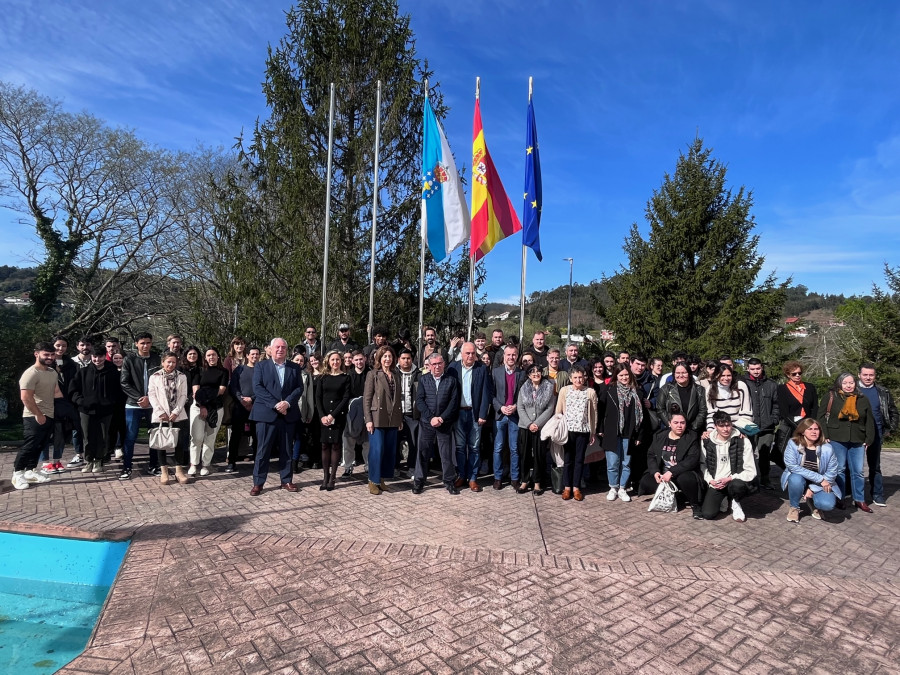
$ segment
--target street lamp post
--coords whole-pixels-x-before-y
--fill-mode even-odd
[[[570,258],[563,258],[564,261],[568,261],[570,265],[569,294],[568,292],[568,308],[567,331],[567,341],[571,343],[572,305],[572,295],[573,273],[573,258],[569,257]]]

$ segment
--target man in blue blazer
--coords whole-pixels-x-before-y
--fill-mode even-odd
[[[482,489],[476,481],[480,458],[481,428],[487,421],[492,396],[490,371],[476,356],[476,345],[471,342],[466,342],[461,347],[460,360],[452,363],[448,369],[448,375],[453,376],[460,384],[460,409],[455,428],[457,477],[455,485],[458,489],[468,483],[470,490],[479,493]]]
[[[458,381],[445,373],[445,360],[439,352],[433,352],[426,359],[431,371],[420,376],[416,397],[416,406],[420,413],[418,454],[413,483],[413,492],[419,495],[423,491],[428,468],[436,445],[441,459],[443,474],[443,481],[450,494],[458,496],[459,492],[455,485],[456,474],[453,449],[453,438],[454,424],[458,416],[460,395]]]
[[[253,383],[254,400],[249,419],[256,422],[257,450],[253,476],[254,485],[250,492],[251,497],[259,495],[267,477],[271,451],[278,445],[281,488],[296,493],[299,489],[292,481],[291,452],[295,425],[300,418],[299,400],[303,392],[303,384],[299,366],[287,360],[287,342],[282,338],[274,338],[270,344],[271,359],[260,362],[254,369]]]
[[[518,348],[508,344],[503,351],[503,365],[492,370],[493,394],[493,403],[496,415],[496,429],[494,447],[494,479],[493,489],[501,490],[504,468],[502,462],[502,452],[505,439],[508,443],[510,454],[509,474],[513,485],[519,485],[519,457],[517,449],[518,431],[518,422],[517,399],[519,390],[526,379],[526,373],[517,366],[518,360]]]

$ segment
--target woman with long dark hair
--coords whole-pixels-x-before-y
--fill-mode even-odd
[[[751,398],[745,384],[735,377],[733,368],[725,363],[719,363],[710,381],[707,399],[707,435],[715,429],[712,417],[715,412],[719,410],[726,412],[735,425],[740,418],[752,420],[752,408]]]
[[[699,434],[705,433],[707,418],[706,390],[695,382],[687,365],[683,363],[679,363],[674,366],[672,381],[662,385],[656,399],[656,410],[663,426],[670,426],[670,417],[673,406],[677,406],[685,417],[689,428]]]
[[[674,483],[691,505],[694,519],[703,519],[701,508],[702,493],[701,488],[700,461],[701,453],[698,435],[692,430],[688,429],[687,419],[677,404],[673,404],[668,416],[669,427],[656,432],[647,454],[647,469],[640,481],[639,494],[654,494],[660,483]]]
[[[644,410],[633,373],[625,364],[617,364],[614,370],[614,378],[599,397],[600,417],[603,421],[601,427],[602,445],[606,455],[609,486],[607,501],[614,501],[617,497],[624,502],[632,501],[626,490],[631,468],[630,455],[635,446],[639,445],[645,419]]]
[[[833,386],[825,395],[819,405],[819,416],[818,421],[828,442],[834,450],[838,466],[837,484],[842,495],[848,492],[845,483],[845,470],[850,469],[850,491],[856,507],[864,512],[871,513],[871,508],[865,503],[863,468],[866,447],[875,441],[875,423],[870,401],[859,391],[855,375],[844,371],[837,378]]]
[[[215,447],[216,436],[222,423],[223,405],[223,398],[229,382],[229,375],[226,369],[221,365],[219,351],[214,347],[210,347],[205,352],[202,366],[199,373],[195,373],[191,385],[194,400],[190,412],[190,462],[189,475],[196,475],[198,471],[201,476],[209,475]]]

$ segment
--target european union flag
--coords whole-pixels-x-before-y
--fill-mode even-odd
[[[541,175],[538,142],[533,104],[529,98],[527,116],[526,139],[526,164],[524,193],[523,232],[523,245],[530,247],[534,252],[538,260],[542,261],[539,232],[542,206],[542,192]]]

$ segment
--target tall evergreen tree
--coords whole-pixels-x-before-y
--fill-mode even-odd
[[[215,272],[220,298],[227,309],[237,305],[238,331],[258,340],[277,333],[300,338],[304,321],[319,325],[323,266],[329,100],[329,83],[335,83],[336,99],[328,281],[328,310],[323,335],[332,336],[340,320],[362,327],[367,323],[377,80],[382,80],[378,233],[376,252],[376,322],[415,329],[418,314],[420,161],[422,140],[423,80],[429,76],[427,64],[417,58],[408,16],[400,16],[396,0],[302,0],[286,14],[287,32],[277,47],[269,49],[263,88],[270,114],[267,120],[256,123],[250,139],[237,143],[241,165],[221,187],[218,212],[219,260]],[[427,279],[432,299],[442,305],[464,293],[467,277],[463,264],[431,273]],[[443,112],[439,92],[432,90],[432,102],[438,114]]]
[[[880,383],[900,392],[900,267],[893,268],[885,263],[884,270],[888,292],[874,286],[872,298],[851,298],[841,305],[834,314],[846,323],[839,342],[842,350],[842,366],[854,373],[862,362],[871,362],[876,365]]]
[[[741,187],[734,195],[726,183],[726,167],[712,157],[711,152],[698,137],[679,158],[673,175],[666,174],[660,188],[654,192],[645,209],[650,233],[645,240],[635,222],[624,246],[629,262],[609,282],[610,303],[598,307],[621,346],[655,354],[669,354],[678,348],[702,355],[743,354],[758,350],[779,318],[789,280],[778,285],[773,274],[756,284],[764,259],[757,252],[758,236],[753,234],[754,220],[751,214],[752,195]]]

